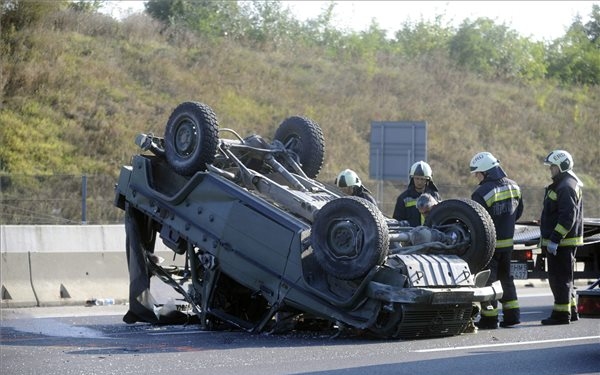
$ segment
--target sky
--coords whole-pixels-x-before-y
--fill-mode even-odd
[[[391,33],[401,28],[401,24],[406,21],[434,21],[436,16],[443,16],[442,25],[458,26],[466,18],[473,20],[479,17],[491,18],[497,24],[504,24],[515,30],[523,37],[529,37],[534,40],[553,40],[564,35],[576,16],[580,15],[584,23],[588,21],[593,5],[600,5],[600,1],[335,1],[334,16],[334,24],[336,28],[358,31],[366,30],[374,18],[380,27]],[[303,20],[317,17],[330,1],[282,1],[290,8],[296,19]],[[116,18],[143,10],[143,1],[106,1],[117,5],[110,10],[103,10]]]

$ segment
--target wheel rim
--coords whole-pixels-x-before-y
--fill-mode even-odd
[[[196,147],[199,136],[198,127],[192,122],[188,120],[182,120],[177,126],[177,127],[174,139],[175,144],[174,145],[175,150],[180,156],[187,157],[193,154],[193,152]]]
[[[458,219],[452,219],[444,222],[444,225],[448,225],[448,229],[442,231],[447,235],[454,236],[457,242],[462,242],[470,239],[470,235],[468,231],[468,227],[462,221]],[[468,251],[468,246],[462,246],[456,249],[455,254],[459,256],[463,255]]]
[[[335,259],[349,259],[354,258],[359,255],[363,241],[362,230],[353,222],[346,220],[339,220],[331,223],[327,238],[327,243],[330,250],[330,255]]]
[[[458,243],[453,249],[451,253],[457,255],[467,262],[472,273],[480,272],[489,262],[493,256],[496,240],[495,230],[493,220],[483,206],[472,200],[468,199],[448,199],[435,206],[425,221],[425,225],[430,226],[443,232],[447,235],[454,235],[458,236]]]

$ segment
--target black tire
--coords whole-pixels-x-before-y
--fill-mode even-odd
[[[429,214],[425,222],[425,226],[439,229],[445,232],[459,231],[458,235],[463,238],[465,234],[470,239],[469,244],[458,249],[455,254],[468,263],[472,274],[474,274],[482,270],[487,266],[495,251],[496,235],[494,224],[490,215],[479,203],[469,199],[449,199],[441,202],[434,207]],[[448,225],[449,227],[438,227],[443,225]]]
[[[294,153],[297,157],[295,161],[300,164],[301,168],[309,178],[316,178],[323,164],[324,158],[324,150],[325,148],[322,130],[316,122],[304,117],[293,116],[284,120],[279,126],[273,138],[283,143],[286,148]],[[285,162],[280,160],[289,171],[294,172]]]
[[[316,259],[325,272],[334,277],[345,280],[357,279],[369,272],[374,266],[382,264],[389,251],[389,237],[388,228],[384,217],[376,206],[362,198],[351,196],[336,199],[325,204],[318,212],[312,226],[311,237],[311,242]]]
[[[218,122],[215,114],[209,106],[196,102],[183,102],[173,111],[167,123],[164,137],[166,158],[170,166],[179,174],[186,176],[192,175],[199,171],[206,170],[206,164],[210,164],[214,160],[218,144]]]

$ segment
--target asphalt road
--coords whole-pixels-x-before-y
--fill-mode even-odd
[[[163,374],[176,373],[221,375],[284,374],[490,374],[537,374],[541,375],[576,374],[600,374],[600,319],[583,319],[566,326],[542,327],[539,322],[549,314],[552,302],[550,291],[544,284],[534,282],[534,286],[519,285],[519,296],[522,308],[522,324],[514,328],[485,331],[446,338],[414,340],[378,340],[356,337],[333,337],[319,332],[306,332],[281,335],[255,334],[244,332],[203,332],[196,326],[156,326],[145,324],[126,325],[121,319],[127,309],[126,305],[108,306],[1,309],[0,354],[0,373],[8,375],[33,374]]]

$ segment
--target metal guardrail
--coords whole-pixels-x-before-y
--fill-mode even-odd
[[[14,175],[0,175],[0,224],[70,225],[91,224],[120,224],[124,222],[124,213],[113,205],[116,177],[108,175],[52,175],[30,176]],[[535,187],[521,186],[525,205],[525,209],[521,220],[537,220],[542,209],[543,187]],[[404,183],[376,182],[382,184],[382,189],[376,189],[378,205],[384,214],[392,215],[397,196],[406,188]],[[437,183],[443,199],[469,197],[475,186],[470,185],[452,185]],[[585,215],[589,217],[600,217],[600,190],[589,190],[585,190],[584,208]],[[334,180],[326,178],[329,174],[325,171],[321,173],[323,181]]]

